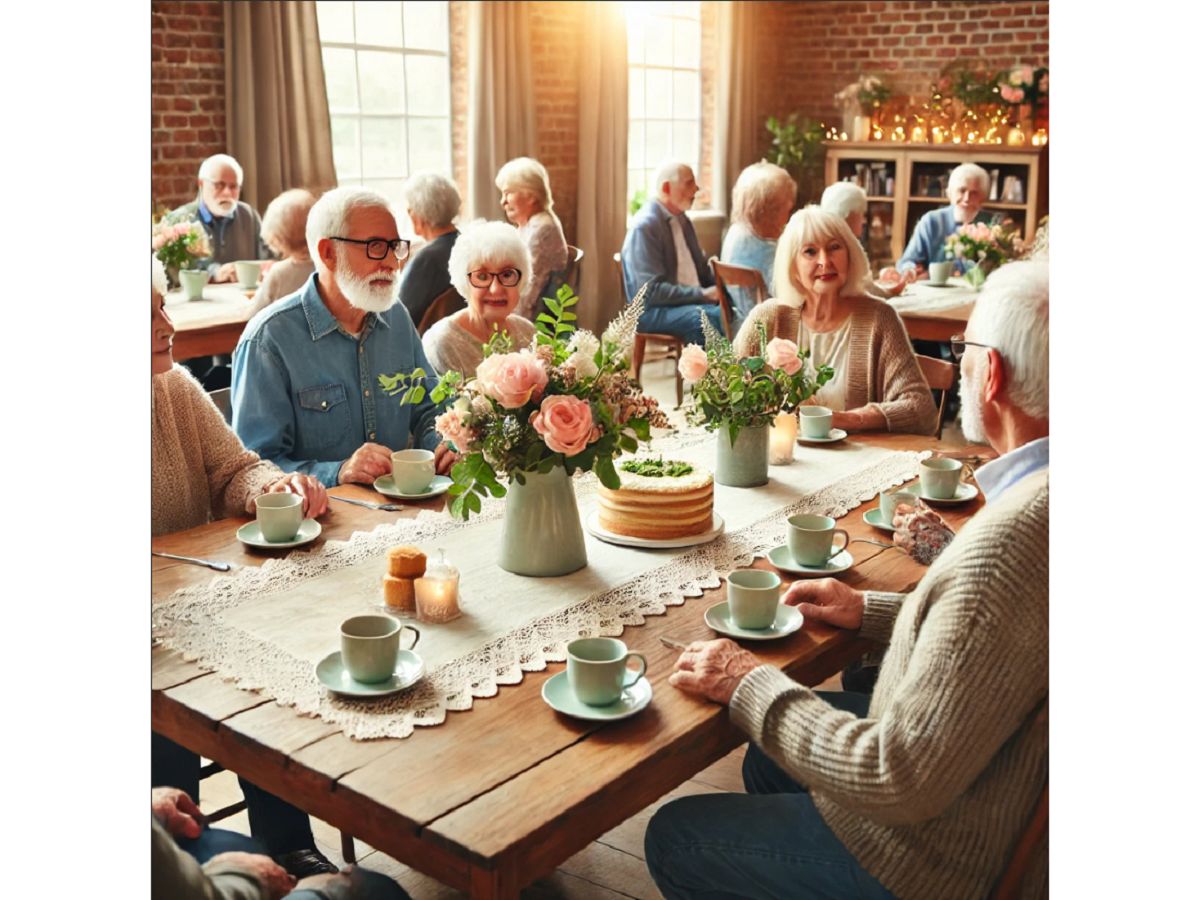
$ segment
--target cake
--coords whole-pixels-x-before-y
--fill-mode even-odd
[[[621,488],[614,490],[601,486],[599,490],[599,526],[617,535],[656,540],[672,539],[702,534],[711,530],[713,507],[713,478],[711,472],[699,466],[678,461],[657,459],[634,459],[620,465]]]
[[[411,546],[397,546],[388,550],[387,557],[390,576],[408,578],[413,579],[424,575],[426,567],[426,556],[419,548]]]
[[[400,611],[411,612],[416,612],[415,587],[415,578],[401,577],[386,575],[383,578],[383,584],[385,604],[390,608]]]

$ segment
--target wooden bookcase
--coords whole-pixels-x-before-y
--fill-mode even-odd
[[[875,272],[899,259],[921,215],[946,204],[945,181],[950,171],[960,163],[973,162],[1000,178],[994,188],[997,199],[986,199],[983,209],[1010,215],[1028,242],[1033,240],[1038,221],[1048,213],[1048,148],[966,145],[903,144],[884,142],[826,142],[825,183],[862,178],[869,197],[865,244]],[[1020,202],[1002,199],[1005,184],[1021,184]],[[870,172],[881,173],[871,179]]]

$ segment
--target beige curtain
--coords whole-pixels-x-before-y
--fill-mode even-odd
[[[496,173],[505,162],[519,156],[537,157],[535,112],[533,92],[529,4],[520,2],[470,2],[467,19],[469,74],[467,158],[468,178],[466,205],[467,218],[504,219],[495,182]]]
[[[583,252],[578,326],[599,333],[622,308],[622,292],[619,273],[611,257],[620,251],[626,229],[628,124],[628,75],[626,27],[621,4],[592,2],[583,5],[580,33],[587,37],[580,42],[578,119],[579,151],[576,237]]]
[[[261,211],[279,192],[302,186],[319,193],[336,185],[330,122],[315,2],[238,1],[224,3],[227,150],[245,169],[242,199]]]
[[[744,167],[758,160],[759,130],[763,127],[758,117],[756,82],[754,70],[756,22],[759,14],[753,2],[717,2],[718,63],[717,67],[716,126],[714,138],[713,205],[728,215],[730,208],[730,193],[738,175]]]

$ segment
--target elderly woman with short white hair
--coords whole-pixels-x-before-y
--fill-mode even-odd
[[[885,269],[881,274],[881,280],[892,280],[897,272],[906,282],[928,277],[929,262],[945,261],[945,242],[960,226],[977,221],[989,225],[994,224],[997,216],[981,209],[990,189],[990,177],[987,171],[974,163],[963,163],[950,173],[946,192],[950,205],[925,213],[918,222],[911,238],[895,269]],[[963,268],[962,260],[954,260],[956,271],[961,272]]]
[[[852,182],[838,181],[826,187],[821,197],[820,208],[845,220],[852,233],[861,241],[867,213],[867,194],[862,187]]]
[[[793,216],[781,236],[775,262],[777,297],[755,307],[738,333],[734,349],[740,357],[760,356],[758,325],[764,326],[767,342],[776,337],[793,341],[799,348],[811,350],[809,366],[831,365],[835,376],[818,390],[810,402],[833,409],[833,426],[850,431],[880,430],[931,435],[936,428],[937,412],[899,316],[887,303],[867,296],[864,291],[870,274],[867,256],[843,219],[811,205]]]
[[[541,163],[527,156],[508,161],[498,172],[495,183],[501,192],[501,201],[506,217],[515,225],[529,252],[530,264],[524,276],[517,313],[531,319],[536,316],[540,298],[553,293],[568,264],[568,250],[560,221],[554,212],[548,173]]]
[[[307,245],[305,232],[308,214],[317,199],[312,193],[303,189],[293,189],[284,192],[270,202],[263,216],[261,232],[263,241],[281,259],[270,266],[253,299],[253,308],[255,312],[300,289],[315,270]]]
[[[731,225],[722,243],[720,262],[758,270],[762,274],[769,297],[774,294],[774,264],[778,239],[783,231],[795,205],[797,185],[787,171],[776,165],[763,161],[750,165],[741,172],[732,190]],[[733,287],[730,291],[734,307],[734,333],[755,304],[755,298],[749,290]]]
[[[462,231],[451,252],[448,269],[452,285],[467,301],[467,308],[437,322],[423,336],[425,355],[435,370],[441,374],[452,369],[470,377],[484,358],[483,347],[498,332],[507,335],[514,349],[529,346],[536,333],[536,325],[516,313],[523,283],[530,266],[529,252],[515,228],[503,222],[476,222]]]
[[[418,328],[431,304],[451,286],[448,270],[449,258],[460,232],[453,223],[461,208],[461,199],[455,183],[439,173],[425,172],[411,175],[403,186],[408,215],[414,232],[426,243],[410,258],[400,278],[400,301],[407,309]]]

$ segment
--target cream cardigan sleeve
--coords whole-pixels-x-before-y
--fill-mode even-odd
[[[937,410],[929,387],[922,374],[903,324],[897,312],[888,304],[876,301],[879,341],[875,363],[874,382],[882,399],[868,404],[880,411],[887,421],[888,431],[928,435],[935,433],[937,426]]]

